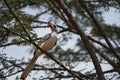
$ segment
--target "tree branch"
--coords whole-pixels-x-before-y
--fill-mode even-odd
[[[119,5],[120,7],[120,1],[119,0],[115,0]]]
[[[95,52],[96,50],[98,54],[103,58],[113,67],[115,66],[115,64],[112,60],[108,59],[110,58],[108,57],[99,50],[93,45],[92,45],[95,50]]]
[[[89,39],[94,42],[100,45],[108,50],[110,50],[110,48],[108,47],[106,47],[108,46],[102,43],[103,42],[98,41],[93,38],[89,36],[88,37]]]
[[[79,35],[80,35],[82,40],[83,40],[83,42],[85,45],[90,55],[95,67],[96,71],[98,75],[98,80],[105,80],[103,73],[102,75],[102,70],[100,66],[99,62],[96,56],[94,51],[93,50],[89,41],[87,37],[83,31],[78,24],[77,24],[72,15],[68,10],[69,10],[62,0],[55,0],[55,2],[59,5],[66,15],[69,20],[76,31],[78,31]]]
[[[90,17],[92,22],[96,25],[95,26],[103,37],[111,50],[119,61],[120,63],[120,53],[117,52],[113,47],[111,43],[108,38],[108,37],[102,28],[102,26],[98,23],[97,18],[96,20],[92,12],[90,12],[86,5],[86,3],[85,5],[83,0],[79,0],[79,1],[82,6],[86,11]]]

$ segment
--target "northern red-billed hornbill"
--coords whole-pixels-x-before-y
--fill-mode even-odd
[[[48,23],[47,27],[51,29],[51,33],[46,35],[46,36],[43,37],[44,42],[40,44],[37,45],[43,50],[47,52],[52,49],[55,45],[57,41],[57,32],[56,25],[52,24],[53,23]],[[34,53],[34,54],[33,58],[32,58],[27,66],[23,72],[21,76],[21,80],[25,80],[32,68],[33,68],[36,61],[41,54],[43,54],[43,53],[40,49],[36,49]]]

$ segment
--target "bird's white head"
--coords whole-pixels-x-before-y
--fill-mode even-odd
[[[49,23],[48,23],[46,27],[50,27],[52,31],[58,32],[57,31],[57,26],[55,24]]]

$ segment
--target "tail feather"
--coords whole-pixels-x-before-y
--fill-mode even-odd
[[[21,79],[24,80],[25,80],[32,68],[33,68],[36,61],[38,57],[39,56],[33,56],[33,57],[23,72],[21,76]]]

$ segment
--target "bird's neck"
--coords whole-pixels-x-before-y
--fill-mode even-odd
[[[56,37],[57,33],[56,32],[52,32],[51,35],[51,37]]]
[[[57,29],[52,27],[51,28],[52,33],[55,32],[57,33]]]

